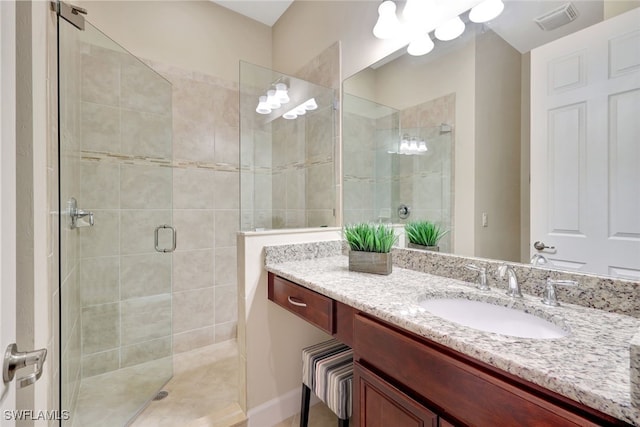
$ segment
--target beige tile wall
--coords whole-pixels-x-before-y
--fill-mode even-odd
[[[236,232],[239,228],[239,95],[237,83],[155,62],[147,62],[173,84],[173,221],[178,233],[178,246],[173,255],[173,351],[177,353],[236,338],[237,312]]]

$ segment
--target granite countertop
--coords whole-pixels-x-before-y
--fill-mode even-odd
[[[284,262],[267,262],[266,270],[400,327],[453,349],[627,422],[640,426],[640,410],[632,405],[630,391],[630,342],[640,327],[640,319],[562,302],[560,307],[550,307],[542,304],[539,296],[524,295],[524,298],[515,300],[505,295],[505,284],[490,283],[491,291],[479,291],[470,283],[405,269],[394,266],[392,275],[382,276],[348,271],[348,258],[344,256],[329,256],[314,259]],[[493,303],[525,310],[570,331],[569,336],[555,339],[537,339],[517,338],[480,331],[447,321],[428,312],[417,303],[433,297],[457,297],[489,301]]]

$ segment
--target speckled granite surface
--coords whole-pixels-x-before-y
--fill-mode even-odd
[[[566,303],[556,308],[543,305],[539,297],[527,295],[521,300],[514,301],[505,296],[502,286],[494,285],[492,291],[480,292],[470,283],[402,268],[395,266],[392,275],[380,276],[348,271],[348,258],[340,255],[297,261],[286,259],[301,248],[287,250],[267,248],[267,270],[410,331],[442,344],[632,424],[640,426],[640,411],[631,401],[630,342],[640,328],[640,319]],[[446,321],[429,313],[418,304],[422,300],[434,297],[456,297],[483,300],[528,311],[571,331],[568,337],[549,340],[538,340],[510,337],[479,331]],[[414,264],[427,261],[416,260],[423,254],[408,254]]]

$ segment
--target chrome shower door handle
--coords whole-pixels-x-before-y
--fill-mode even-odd
[[[159,226],[155,228],[154,235],[154,239],[155,249],[157,252],[166,253],[174,252],[176,248],[177,244],[177,234],[176,229],[169,225],[165,224]],[[159,231],[162,229],[169,229],[172,234],[172,242],[170,248],[159,248]]]
[[[6,350],[3,365],[3,379],[4,383],[8,383],[14,379],[16,370],[29,366],[35,365],[35,371],[27,376],[18,379],[19,387],[22,388],[34,383],[42,376],[44,361],[46,360],[47,350],[43,349],[27,352],[19,352],[15,343],[8,345]]]

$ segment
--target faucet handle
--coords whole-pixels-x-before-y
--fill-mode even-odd
[[[578,286],[578,282],[573,280],[558,280],[547,278],[546,283],[545,289],[542,300],[543,303],[550,306],[559,306],[560,304],[557,300],[556,289],[556,285],[569,286]]]
[[[479,267],[473,264],[468,264],[464,267],[472,271],[478,272],[477,283],[476,288],[483,291],[487,291],[490,290],[487,279],[486,272],[486,267]]]

